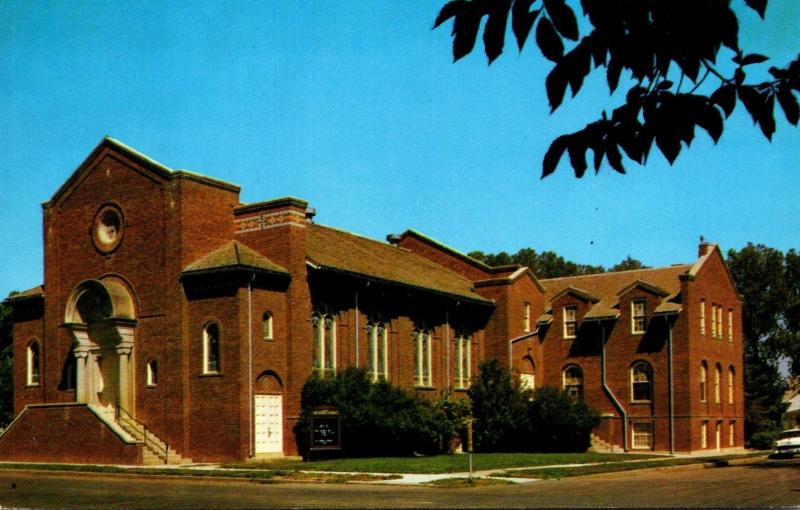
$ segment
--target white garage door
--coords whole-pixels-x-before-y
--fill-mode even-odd
[[[282,395],[255,395],[255,454],[268,453],[282,453],[283,449],[282,438],[283,427],[282,412]]]

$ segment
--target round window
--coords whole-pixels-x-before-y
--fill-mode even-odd
[[[95,246],[101,251],[106,253],[114,250],[118,246],[122,239],[124,224],[122,214],[118,207],[111,205],[106,205],[99,210],[95,217],[92,231],[92,235]]]

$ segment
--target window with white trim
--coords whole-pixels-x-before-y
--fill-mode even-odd
[[[730,421],[729,423],[728,438],[728,442],[729,446],[734,446],[735,444],[735,427],[736,421]]]
[[[712,339],[717,337],[716,318],[716,311],[717,305],[712,303],[711,308],[711,335]]]
[[[573,305],[568,305],[563,308],[563,337],[566,339],[571,339],[576,337],[577,331],[577,306]]]
[[[39,385],[40,381],[40,350],[38,342],[32,340],[28,345],[26,352],[26,384],[30,386]]]
[[[212,322],[206,325],[203,330],[202,347],[203,354],[202,363],[202,370],[203,374],[215,374],[220,372],[220,330],[218,324]]]
[[[367,370],[370,377],[375,381],[388,378],[388,336],[386,324],[382,322],[374,321],[370,321],[366,326],[368,351],[367,356]]]
[[[723,312],[723,308],[720,304],[717,307],[717,338],[722,340],[723,336],[723,323],[722,318]]]
[[[323,374],[333,374],[336,370],[336,322],[334,314],[314,312],[311,317],[312,333],[312,367],[314,371]]]
[[[706,312],[705,314],[706,305],[705,301],[701,299],[700,304],[700,335],[706,335]]]
[[[457,336],[455,340],[455,384],[456,388],[463,389],[467,388],[470,384],[471,370],[471,337],[462,334]]]
[[[631,400],[634,402],[649,402],[652,398],[652,369],[648,362],[641,361],[634,364],[631,370]]]
[[[700,398],[701,402],[706,402],[707,398],[707,389],[706,385],[707,373],[707,365],[705,361],[703,361],[700,368]]]
[[[262,338],[265,340],[273,340],[273,317],[270,311],[265,311],[262,316]]]
[[[563,380],[562,381],[564,391],[575,398],[579,399],[583,399],[583,376],[581,368],[576,365],[570,365],[564,369],[562,376]]]
[[[156,387],[158,380],[158,367],[156,359],[151,359],[146,366],[146,385],[149,387]]]
[[[637,421],[632,423],[631,433],[632,435],[632,449],[653,449],[653,426],[652,422],[641,422]]]
[[[414,332],[415,349],[414,364],[414,371],[415,385],[423,387],[432,387],[432,369],[431,362],[432,358],[431,353],[432,348],[430,331],[426,329],[419,329]]]
[[[701,444],[701,448],[706,449],[708,446],[707,436],[708,434],[708,421],[706,420],[701,423],[700,434]]]
[[[735,371],[733,366],[729,366],[727,381],[727,386],[728,404],[734,404],[734,375]]]
[[[721,387],[720,389],[721,381],[721,366],[718,364],[715,365],[714,380],[714,403],[721,403]]]
[[[728,340],[729,342],[733,342],[733,312],[730,308],[728,311],[728,327],[727,332]]]
[[[631,302],[631,334],[641,334],[645,333],[646,322],[645,311],[645,301],[642,299],[638,299]]]
[[[531,331],[530,324],[530,304],[526,302],[523,307],[523,331],[527,333]]]

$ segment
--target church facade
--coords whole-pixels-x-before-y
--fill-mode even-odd
[[[464,395],[481,360],[496,358],[510,367],[524,387],[562,387],[599,410],[604,417],[593,438],[598,449],[690,452],[743,447],[743,376],[740,302],[718,246],[701,242],[699,258],[689,265],[539,281],[528,268],[516,266],[492,268],[413,230],[378,241],[314,223],[314,211],[305,200],[289,197],[242,205],[238,186],[189,172],[172,170],[111,138],[104,139],[44,206],[44,284],[6,299],[14,317],[14,394],[16,418],[0,438],[0,458],[33,461],[143,463],[212,462],[298,454],[293,428],[299,416],[301,387],[313,373],[328,374],[349,366],[365,367],[371,376],[430,396],[447,387]]]

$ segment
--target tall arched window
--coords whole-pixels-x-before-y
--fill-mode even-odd
[[[728,392],[727,390],[728,396],[728,404],[734,404],[734,378],[735,370],[733,366],[730,366],[728,371],[727,386]]]
[[[414,369],[415,385],[422,386],[428,387],[432,386],[431,343],[431,335],[428,329],[421,329],[414,332],[415,344]]]
[[[156,386],[158,382],[158,365],[156,359],[152,359],[147,363],[146,370],[146,382],[147,386],[152,387]]]
[[[714,378],[714,403],[721,403],[721,374],[722,370],[720,365],[718,362],[715,367]]]
[[[535,365],[533,360],[529,355],[522,359],[522,365],[520,373],[520,389],[525,390],[534,390],[536,386],[535,375]]]
[[[221,368],[220,363],[220,330],[218,324],[212,322],[206,325],[203,331],[202,345],[203,351],[203,374],[214,374],[219,373]]]
[[[312,340],[313,344],[312,349],[312,366],[313,370],[323,373],[333,373],[336,369],[336,323],[335,318],[332,314],[315,312],[312,316],[311,320],[312,328]]]
[[[465,334],[456,335],[455,342],[455,384],[456,388],[463,389],[469,386],[471,374],[471,338]]]
[[[273,318],[271,312],[267,311],[262,314],[262,336],[264,340],[273,340]]]
[[[563,370],[563,389],[570,395],[581,400],[583,397],[583,377],[581,368],[576,365],[570,365]]]
[[[368,354],[367,359],[367,370],[373,381],[388,378],[388,353],[387,328],[385,323],[376,321],[370,321],[367,325],[366,329],[367,333]]]
[[[706,402],[707,398],[707,389],[706,385],[707,375],[707,362],[703,361],[700,368],[700,398],[701,402]]]
[[[631,369],[631,400],[635,402],[648,402],[652,400],[652,369],[648,362],[641,361],[634,364]]]
[[[32,341],[28,344],[26,356],[26,385],[38,385],[40,381],[40,351],[38,342]]]

